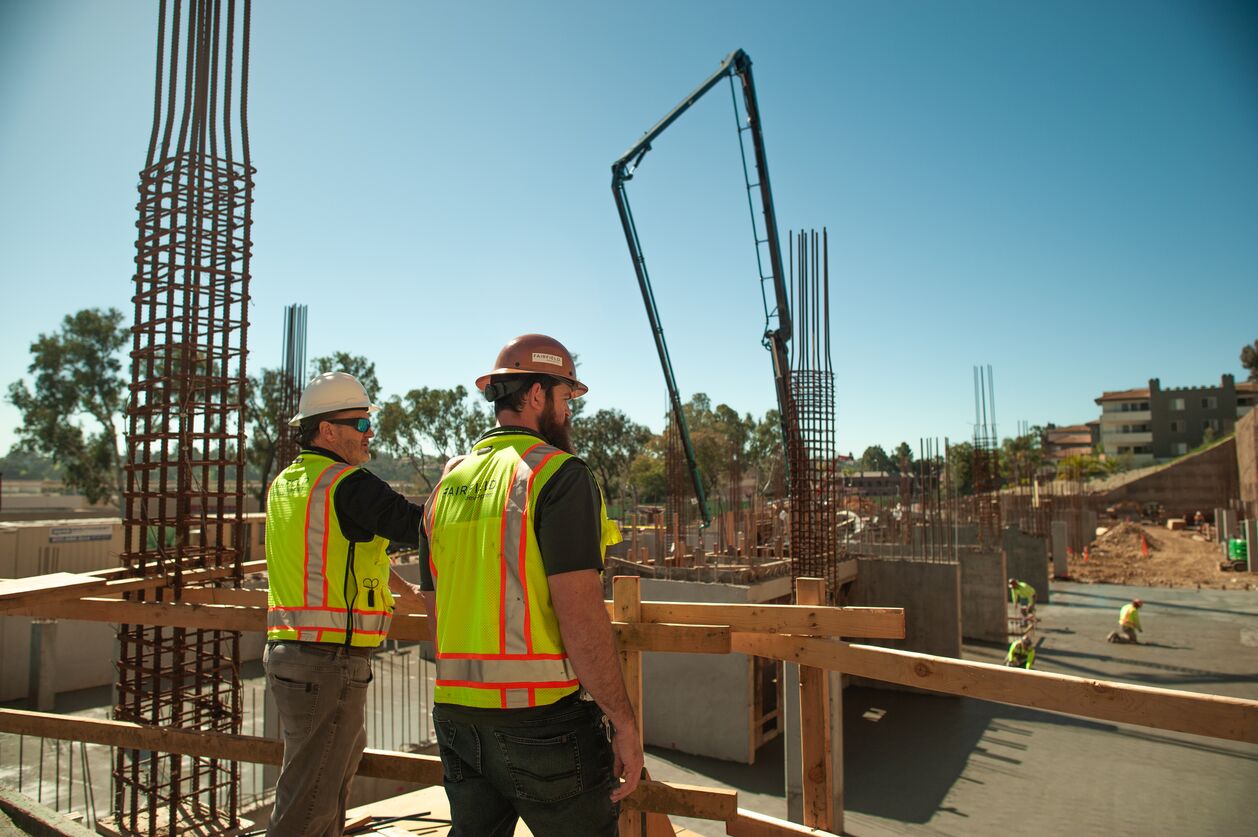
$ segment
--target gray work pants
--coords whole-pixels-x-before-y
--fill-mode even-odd
[[[284,744],[284,752],[268,834],[277,837],[325,835],[339,837],[343,832],[349,787],[366,744],[365,709],[367,687],[372,678],[370,659],[362,649],[351,649],[338,645],[281,641],[268,643],[264,656],[267,684],[277,707]]]

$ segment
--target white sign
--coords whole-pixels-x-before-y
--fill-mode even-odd
[[[60,543],[94,541],[107,541],[112,539],[113,526],[109,524],[99,525],[84,526],[63,526],[51,528],[49,534],[49,543]]]

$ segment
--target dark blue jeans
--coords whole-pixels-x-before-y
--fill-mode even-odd
[[[609,797],[616,784],[613,774],[613,753],[602,726],[602,712],[594,702],[568,698],[541,710],[471,710],[436,703],[433,714],[453,824],[450,837],[512,837],[518,817],[523,819],[535,837],[616,837],[619,808]]]

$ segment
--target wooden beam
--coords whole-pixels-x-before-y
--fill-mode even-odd
[[[612,615],[616,622],[633,623],[639,621],[641,612],[640,579],[635,576],[618,576],[613,579]],[[628,697],[633,708],[640,746],[642,746],[642,681],[641,652],[623,647],[619,653],[621,669]],[[620,813],[618,831],[622,834],[635,835],[642,834],[646,829],[644,814],[640,811],[624,807]]]
[[[166,586],[166,577],[158,575],[141,577],[132,576],[127,568],[117,567],[75,574],[61,573],[17,579],[0,583],[0,615],[22,615],[21,610],[38,605],[74,601],[85,595],[114,596],[124,592],[162,588]],[[231,567],[184,570],[182,580],[185,585],[195,585],[229,576],[233,572]],[[241,565],[242,575],[266,570],[266,561],[245,562]],[[264,606],[266,591],[262,591]],[[11,590],[14,595],[4,595]]]
[[[833,816],[830,762],[829,672],[823,669],[800,664],[799,673],[800,726],[802,766],[801,774],[804,824],[816,828],[830,829]],[[796,583],[796,601],[802,605],[824,605],[826,598],[825,580],[817,578],[797,578]]]
[[[830,832],[804,826],[763,815],[746,809],[738,808],[735,817],[726,822],[726,834],[735,837],[797,837],[801,835],[808,835],[812,837],[836,837]]]
[[[732,633],[730,627],[711,625],[683,625],[614,622],[612,627],[617,633],[620,647],[638,651],[730,654]]]
[[[734,633],[732,640],[733,651],[773,658],[927,690],[1096,719],[1258,744],[1258,701],[1120,683],[996,665],[824,639]]]
[[[900,608],[821,607],[804,605],[708,604],[665,602],[643,602],[641,608],[643,622],[684,624],[727,625],[737,631],[744,631],[821,636],[872,638],[904,638],[904,611]]]
[[[642,780],[633,794],[625,800],[623,807],[635,810],[711,820],[724,821],[733,818],[737,811],[737,793],[730,790],[646,780]]]
[[[278,766],[282,761],[283,747],[282,741],[263,737],[194,731],[172,727],[156,727],[118,721],[84,718],[18,710],[0,709],[0,732],[61,739],[113,746]],[[437,786],[443,782],[440,757],[370,749],[366,749],[358,770],[359,775]]]

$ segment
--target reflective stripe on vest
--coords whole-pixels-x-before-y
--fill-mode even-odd
[[[436,684],[438,701],[477,706],[516,708],[550,703],[576,690],[580,684],[561,645],[554,651],[536,648],[531,614],[527,563],[533,523],[530,513],[530,500],[541,488],[535,484],[538,474],[557,456],[566,461],[569,455],[540,441],[521,452],[509,440],[489,440],[494,458],[515,452],[519,458],[511,470],[497,520],[481,515],[476,523],[461,521],[464,526],[498,526],[497,590],[482,590],[483,596],[497,593],[498,619],[496,648],[477,648],[475,654],[443,647],[438,637]],[[468,476],[456,469],[436,486],[426,513],[430,539],[430,571],[439,591],[438,564],[447,547],[432,535],[439,525],[437,511],[446,481],[454,482],[454,491],[467,488],[459,482]],[[441,611],[436,614],[439,631],[458,631],[443,620]],[[474,453],[464,462],[473,471],[478,467]],[[468,640],[475,632],[469,631],[458,638]]]
[[[392,597],[388,590],[388,560],[384,553],[387,540],[377,537],[368,542],[347,543],[335,517],[334,493],[339,482],[357,468],[331,460],[315,478],[301,508],[293,508],[298,496],[291,493],[273,500],[269,491],[268,510],[279,519],[268,519],[268,530],[273,524],[277,528],[267,540],[268,569],[272,580],[268,606],[267,635],[270,640],[296,639],[368,647],[378,646],[388,634],[392,611]],[[316,469],[321,455],[304,452],[291,467]],[[338,549],[329,557],[329,547],[336,541]],[[283,597],[276,592],[281,587],[289,593]],[[277,579],[281,574],[288,583],[280,584]],[[351,551],[354,557],[352,572],[349,562]],[[277,511],[286,500],[285,513]],[[293,597],[300,584],[300,598]],[[301,566],[296,567],[296,557],[300,556]],[[330,591],[329,584],[340,585]]]

